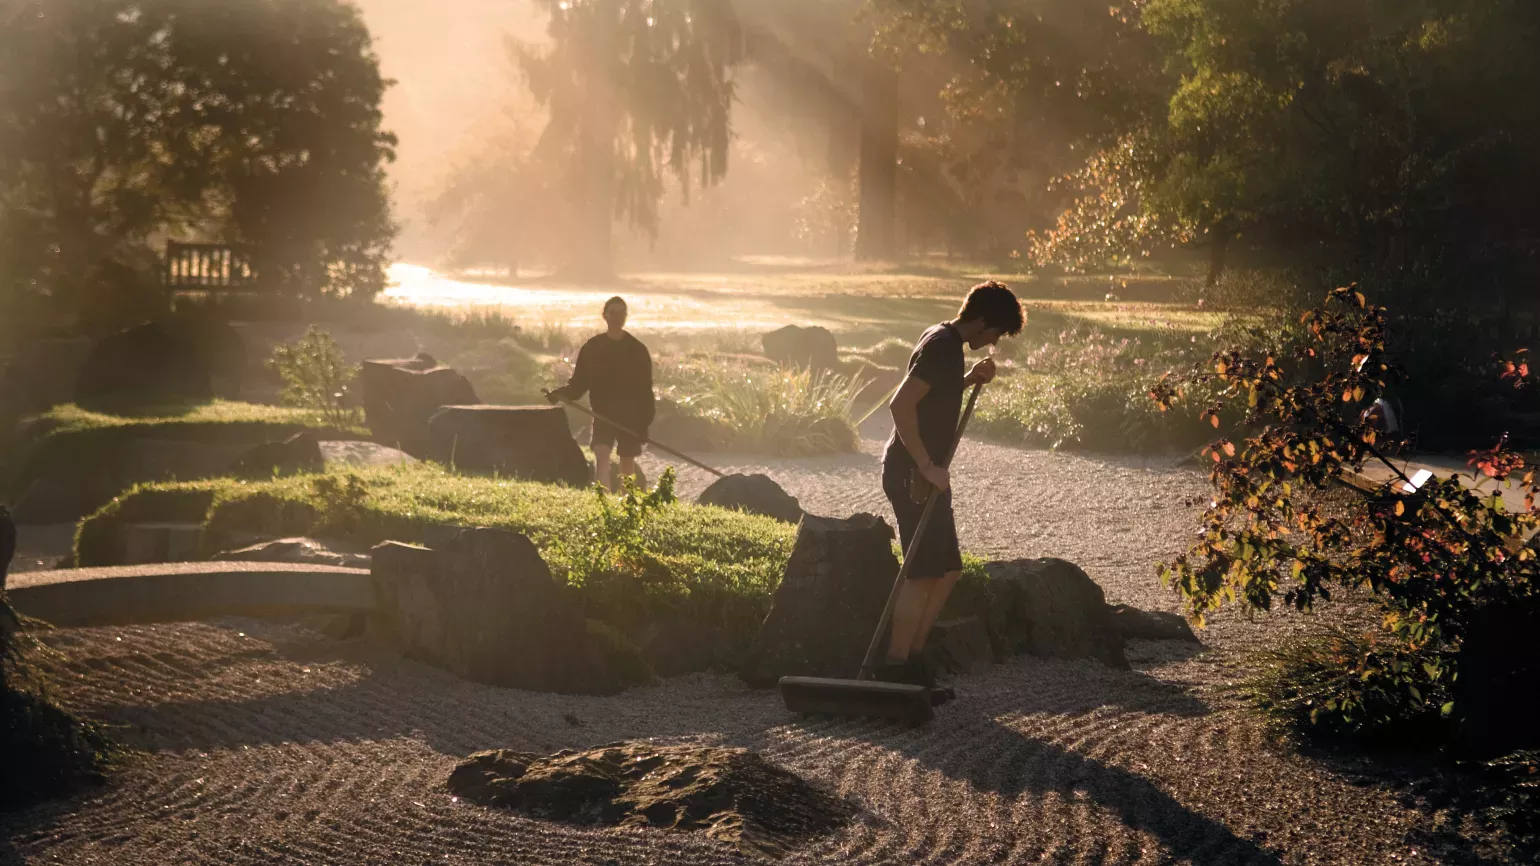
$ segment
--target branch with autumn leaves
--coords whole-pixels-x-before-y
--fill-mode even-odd
[[[1231,350],[1215,352],[1210,369],[1186,377],[1164,377],[1150,393],[1164,411],[1198,388],[1217,394],[1201,416],[1216,428],[1226,407],[1244,405],[1246,437],[1239,443],[1223,437],[1206,448],[1213,490],[1197,540],[1186,553],[1158,568],[1162,579],[1179,590],[1192,617],[1199,622],[1227,602],[1267,611],[1278,597],[1301,611],[1330,598],[1335,588],[1370,590],[1383,606],[1383,629],[1401,651],[1354,661],[1365,678],[1421,692],[1429,682],[1453,681],[1451,656],[1472,613],[1487,604],[1533,595],[1536,586],[1537,554],[1523,542],[1540,529],[1535,472],[1502,439],[1493,449],[1470,454],[1473,485],[1457,477],[1432,478],[1417,488],[1382,450],[1376,432],[1357,410],[1381,396],[1403,374],[1385,353],[1386,309],[1369,305],[1356,285],[1332,291],[1323,306],[1302,316],[1308,339],[1301,353]],[[1372,491],[1347,484],[1371,460],[1389,467],[1397,480]],[[1526,492],[1524,511],[1509,511],[1499,488],[1516,481]],[[1522,358],[1498,373],[1528,382],[1528,367]],[[1351,491],[1346,503],[1320,495],[1333,488]],[[1404,668],[1413,655],[1421,668],[1412,677]]]

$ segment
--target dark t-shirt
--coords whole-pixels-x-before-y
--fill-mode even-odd
[[[943,323],[928,329],[922,336],[908,364],[908,376],[924,381],[931,387],[917,405],[918,425],[921,439],[931,460],[940,466],[949,459],[960,417],[964,389],[964,343],[961,336],[951,324]],[[886,446],[884,460],[887,466],[907,471],[915,467],[914,460],[894,430]]]
[[[639,433],[653,422],[655,405],[650,354],[644,344],[628,333],[618,340],[612,339],[606,334],[601,334],[589,340],[580,350],[570,382],[553,393],[575,402],[589,392],[592,410]]]

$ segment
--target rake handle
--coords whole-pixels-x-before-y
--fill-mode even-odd
[[[857,677],[858,681],[872,679],[877,654],[884,636],[888,629],[900,590],[909,573],[915,554],[927,528],[942,492],[934,488],[929,496],[914,535],[907,550],[876,629],[870,642]],[[940,465],[948,467],[959,445],[983,386],[981,382],[974,385],[965,409],[960,419],[951,450]]]
[[[553,396],[562,403],[645,443],[651,445],[659,450],[679,458],[719,478],[726,477],[725,473],[706,465],[683,453],[655,441],[609,419],[576,402],[545,391],[547,397]]]

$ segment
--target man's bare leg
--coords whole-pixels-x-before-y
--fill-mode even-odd
[[[635,479],[636,483],[639,488],[645,488],[646,484],[645,476],[641,472],[638,466],[636,457],[626,456],[620,456],[619,461],[620,475],[621,479],[629,477]]]
[[[946,573],[942,578],[932,581],[927,581],[931,586],[923,614],[916,624],[916,630],[910,640],[910,656],[919,654],[924,648],[929,635],[961,575],[960,571]]]
[[[940,579],[906,579],[900,588],[894,608],[890,625],[890,642],[887,657],[887,663],[898,665],[906,663],[913,651],[912,641],[919,624],[924,616],[933,586]]]
[[[607,445],[596,445],[592,448],[595,458],[595,470],[596,480],[606,488],[613,492],[615,488],[611,478],[611,447]]]

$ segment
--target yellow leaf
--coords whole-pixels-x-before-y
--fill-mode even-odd
[[[1403,501],[1397,501],[1395,508],[1395,514],[1398,516],[1402,516],[1405,512],[1405,505]]]
[[[1366,307],[1366,300],[1364,295],[1360,292],[1355,292],[1354,295],[1357,305],[1361,308]]]
[[[1217,429],[1220,423],[1216,413],[1215,415],[1210,415],[1211,426]]]
[[[1223,448],[1227,456],[1233,457],[1236,453],[1236,449],[1233,443],[1226,441]]]

